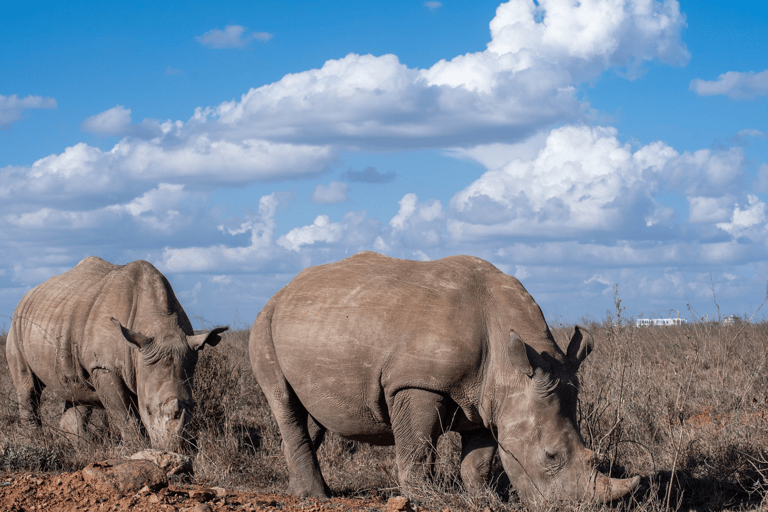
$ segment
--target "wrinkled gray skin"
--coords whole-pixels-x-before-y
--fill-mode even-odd
[[[205,345],[216,346],[225,327],[197,336],[164,276],[147,261],[135,261],[123,266],[113,265],[97,257],[87,257],[71,270],[48,280],[27,293],[15,310],[6,345],[6,357],[18,396],[21,421],[32,427],[40,426],[39,408],[40,394],[44,387],[49,387],[66,402],[61,428],[75,436],[84,434],[83,418],[89,407],[105,407],[111,423],[127,438],[139,431],[138,418],[142,422],[154,448],[175,451],[183,450],[194,403],[191,391],[191,381],[200,351]]]
[[[449,430],[460,432],[462,443],[461,475],[467,488],[480,489],[488,480],[493,456],[498,448],[504,469],[519,495],[530,503],[553,499],[592,499],[609,502],[629,494],[639,484],[639,477],[626,480],[611,479],[595,471],[594,454],[584,446],[576,423],[577,369],[592,348],[592,336],[577,326],[565,355],[556,345],[539,307],[519,282],[485,261],[469,256],[455,256],[432,262],[398,260],[367,251],[338,262],[306,269],[270,300],[255,320],[250,337],[250,357],[254,371],[280,427],[290,478],[288,492],[301,496],[326,497],[329,491],[319,469],[316,452],[326,429],[347,438],[374,444],[395,445],[400,486],[406,491],[427,476],[439,434]]]

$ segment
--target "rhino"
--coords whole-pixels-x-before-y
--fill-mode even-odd
[[[69,271],[51,278],[26,293],[15,310],[6,344],[6,357],[18,398],[21,423],[33,428],[40,428],[39,408],[41,392],[47,386],[66,402],[60,426],[71,436],[84,435],[85,427],[82,412],[94,406],[105,409],[110,423],[126,439],[134,439],[142,424],[153,448],[171,451],[184,451],[189,447],[186,441],[194,403],[191,385],[200,350],[205,346],[217,346],[226,327],[221,327],[202,334],[195,334],[167,279],[147,261],[135,261],[121,266],[91,255]]]
[[[317,450],[327,430],[352,440],[379,445],[394,445],[399,484],[406,493],[423,483],[433,462],[437,438],[445,431],[459,432],[462,444],[460,476],[468,490],[480,490],[488,481],[497,449],[504,469],[520,498],[531,503],[555,499],[592,499],[607,503],[632,493],[641,479],[612,479],[596,471],[595,453],[585,447],[577,423],[577,370],[594,346],[589,331],[575,326],[566,354],[558,347],[537,304],[517,279],[505,274],[486,261],[472,256],[453,256],[429,262],[403,260],[365,251],[344,260],[305,269],[272,297],[255,319],[249,339],[249,354],[253,370],[279,426],[289,477],[288,492],[303,497],[329,497],[329,489],[318,466]]]

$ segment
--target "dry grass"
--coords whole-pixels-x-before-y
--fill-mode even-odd
[[[596,339],[595,351],[582,367],[579,417],[584,442],[598,453],[601,469],[613,476],[646,475],[645,490],[630,501],[613,506],[612,510],[736,510],[760,507],[768,489],[768,323],[733,324],[697,323],[684,326],[636,328],[624,320],[619,302],[604,322],[586,325]],[[247,353],[247,330],[226,333],[221,345],[202,352],[194,385],[198,406],[194,427],[197,434],[196,479],[204,483],[244,490],[279,491],[287,484],[287,473],[280,449],[280,436],[264,398],[252,374]],[[63,406],[45,392],[43,399],[44,436],[32,436],[18,425],[13,389],[4,357],[5,335],[0,337],[0,468],[52,471],[79,469],[90,462],[122,455],[129,449],[107,433],[88,446],[71,447],[55,429]],[[333,492],[342,495],[397,494],[393,449],[363,445],[328,435],[320,453],[321,466]],[[480,497],[464,494],[458,474],[459,440],[454,433],[440,439],[435,482],[423,489],[416,501],[432,509],[471,510],[512,510],[520,506],[498,467],[496,484]],[[603,510],[606,506],[559,504],[558,510]],[[552,329],[556,339],[564,346],[571,330],[564,326]]]

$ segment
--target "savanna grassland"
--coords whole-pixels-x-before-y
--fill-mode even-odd
[[[643,488],[630,500],[611,505],[556,504],[554,510],[737,510],[759,508],[768,492],[768,323],[736,323],[702,322],[679,326],[637,328],[622,317],[620,302],[604,321],[585,324],[595,338],[595,350],[582,367],[579,420],[585,444],[597,452],[601,470],[615,477],[644,475]],[[193,388],[198,404],[194,426],[196,437],[195,474],[190,482],[250,492],[278,493],[287,485],[287,472],[280,448],[280,436],[266,402],[251,371],[247,353],[248,329],[228,331],[219,347],[202,351]],[[0,469],[7,474],[29,471],[47,475],[78,471],[91,462],[130,455],[132,449],[110,434],[104,418],[97,415],[92,420],[99,433],[89,445],[70,446],[56,428],[64,405],[44,392],[42,408],[44,435],[33,435],[19,426],[15,397],[4,354],[5,335],[1,336],[0,359]],[[386,497],[398,495],[393,448],[362,445],[329,434],[319,453],[323,473],[336,497]],[[459,437],[449,433],[440,439],[435,481],[411,499],[415,505],[428,509],[509,511],[522,508],[497,463],[495,481],[483,496],[471,496],[464,492],[459,479]],[[552,332],[560,345],[566,344],[571,326],[555,326]]]

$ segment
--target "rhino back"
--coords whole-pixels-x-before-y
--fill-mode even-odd
[[[510,304],[528,295],[517,280],[505,275],[486,261],[467,256],[455,256],[431,262],[400,260],[373,253],[361,253],[339,262],[306,269],[274,297],[266,309],[271,311],[272,338],[281,370],[309,412],[327,427],[340,433],[348,425],[330,426],[344,416],[363,417],[380,426],[387,424],[387,404],[398,390],[406,388],[427,389],[450,395],[464,410],[468,417],[477,417],[476,410],[487,358],[490,323],[511,325],[526,307]]]
[[[148,262],[133,262],[125,266],[113,265],[97,257],[88,257],[68,272],[51,278],[26,294],[15,310],[13,321],[14,336],[30,368],[47,386],[51,386],[60,394],[80,394],[80,400],[92,390],[86,380],[93,368],[105,368],[120,372],[131,389],[135,388],[134,363],[129,347],[110,321],[111,317],[117,318],[126,327],[147,332],[147,327],[157,323],[156,317],[163,319],[178,309],[191,334],[191,326],[171,291],[169,298],[166,288],[167,281]]]

